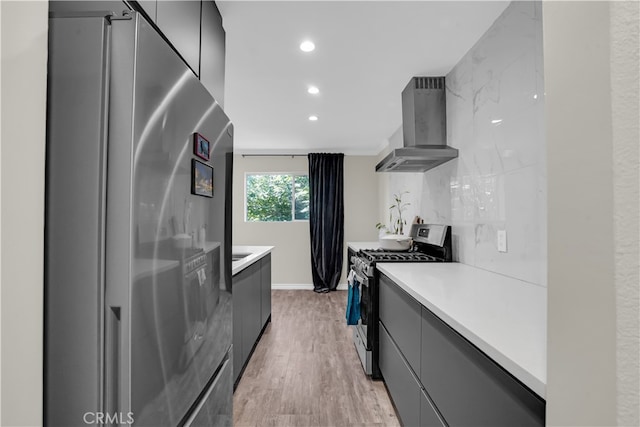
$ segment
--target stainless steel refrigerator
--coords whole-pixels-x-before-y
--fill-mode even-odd
[[[198,425],[215,426],[232,424],[232,366],[230,357],[232,337],[231,272],[231,211],[232,125],[222,109],[168,43],[141,15],[131,12],[117,16],[73,13],[50,17],[46,184],[45,349],[45,425],[53,426],[119,425],[154,426]]]

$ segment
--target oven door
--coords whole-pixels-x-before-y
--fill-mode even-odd
[[[370,281],[367,276],[358,276],[361,285],[360,294],[360,318],[356,327],[359,331],[365,343],[367,350],[371,350],[370,345],[367,339],[368,326],[370,322],[372,310],[372,299]]]
[[[368,338],[368,334],[371,323],[372,305],[372,298],[370,282],[370,278],[365,275],[361,275],[356,273],[358,281],[360,282],[360,318],[354,328],[353,335],[354,344],[364,370],[367,375],[372,375],[372,343]]]

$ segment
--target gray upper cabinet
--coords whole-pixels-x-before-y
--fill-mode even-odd
[[[173,45],[197,76],[199,75],[200,53],[200,24],[201,2],[192,0],[176,1],[163,1],[156,1],[156,23],[160,29]]]
[[[138,3],[153,22],[156,22],[157,5],[157,1],[155,0],[138,0]]]
[[[543,426],[545,422],[545,402],[508,373],[491,359],[402,289],[385,275],[380,274],[380,312],[379,366],[390,394],[404,425],[439,426],[446,425],[450,427],[465,426],[509,427],[516,426]]]
[[[123,11],[132,9],[128,5],[121,0],[103,0],[85,1],[69,0],[65,1],[61,0],[49,1],[49,11],[54,14],[81,13],[91,12],[92,13],[105,12],[105,15],[109,13],[121,14]]]
[[[222,25],[222,18],[214,2],[210,0],[203,0],[202,5],[201,34],[201,46],[200,79],[203,84],[209,91],[220,105],[224,109],[224,88],[225,66],[225,32]]]
[[[421,390],[420,409],[420,427],[446,427],[446,425],[444,424],[430,400],[426,395],[426,391],[423,389]]]
[[[224,109],[225,51],[225,33],[222,23],[222,17],[214,1],[210,0],[137,0],[136,10],[142,10],[170,42],[186,63],[200,79],[202,83],[220,105]],[[129,10],[130,6],[120,0],[96,0],[91,2],[69,1],[51,1],[50,11],[54,13],[100,12],[121,14],[123,10]]]

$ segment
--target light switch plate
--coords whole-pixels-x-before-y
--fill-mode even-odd
[[[506,230],[498,230],[497,235],[497,241],[498,251],[501,252],[507,252],[507,235]]]

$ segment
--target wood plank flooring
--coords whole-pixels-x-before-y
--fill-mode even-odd
[[[374,382],[364,374],[351,339],[352,329],[346,325],[345,314],[347,291],[338,291],[322,294],[304,290],[273,290],[272,295],[272,321],[267,327],[249,362],[234,394],[234,426],[272,426],[276,427],[301,426],[400,426],[382,380]]]

